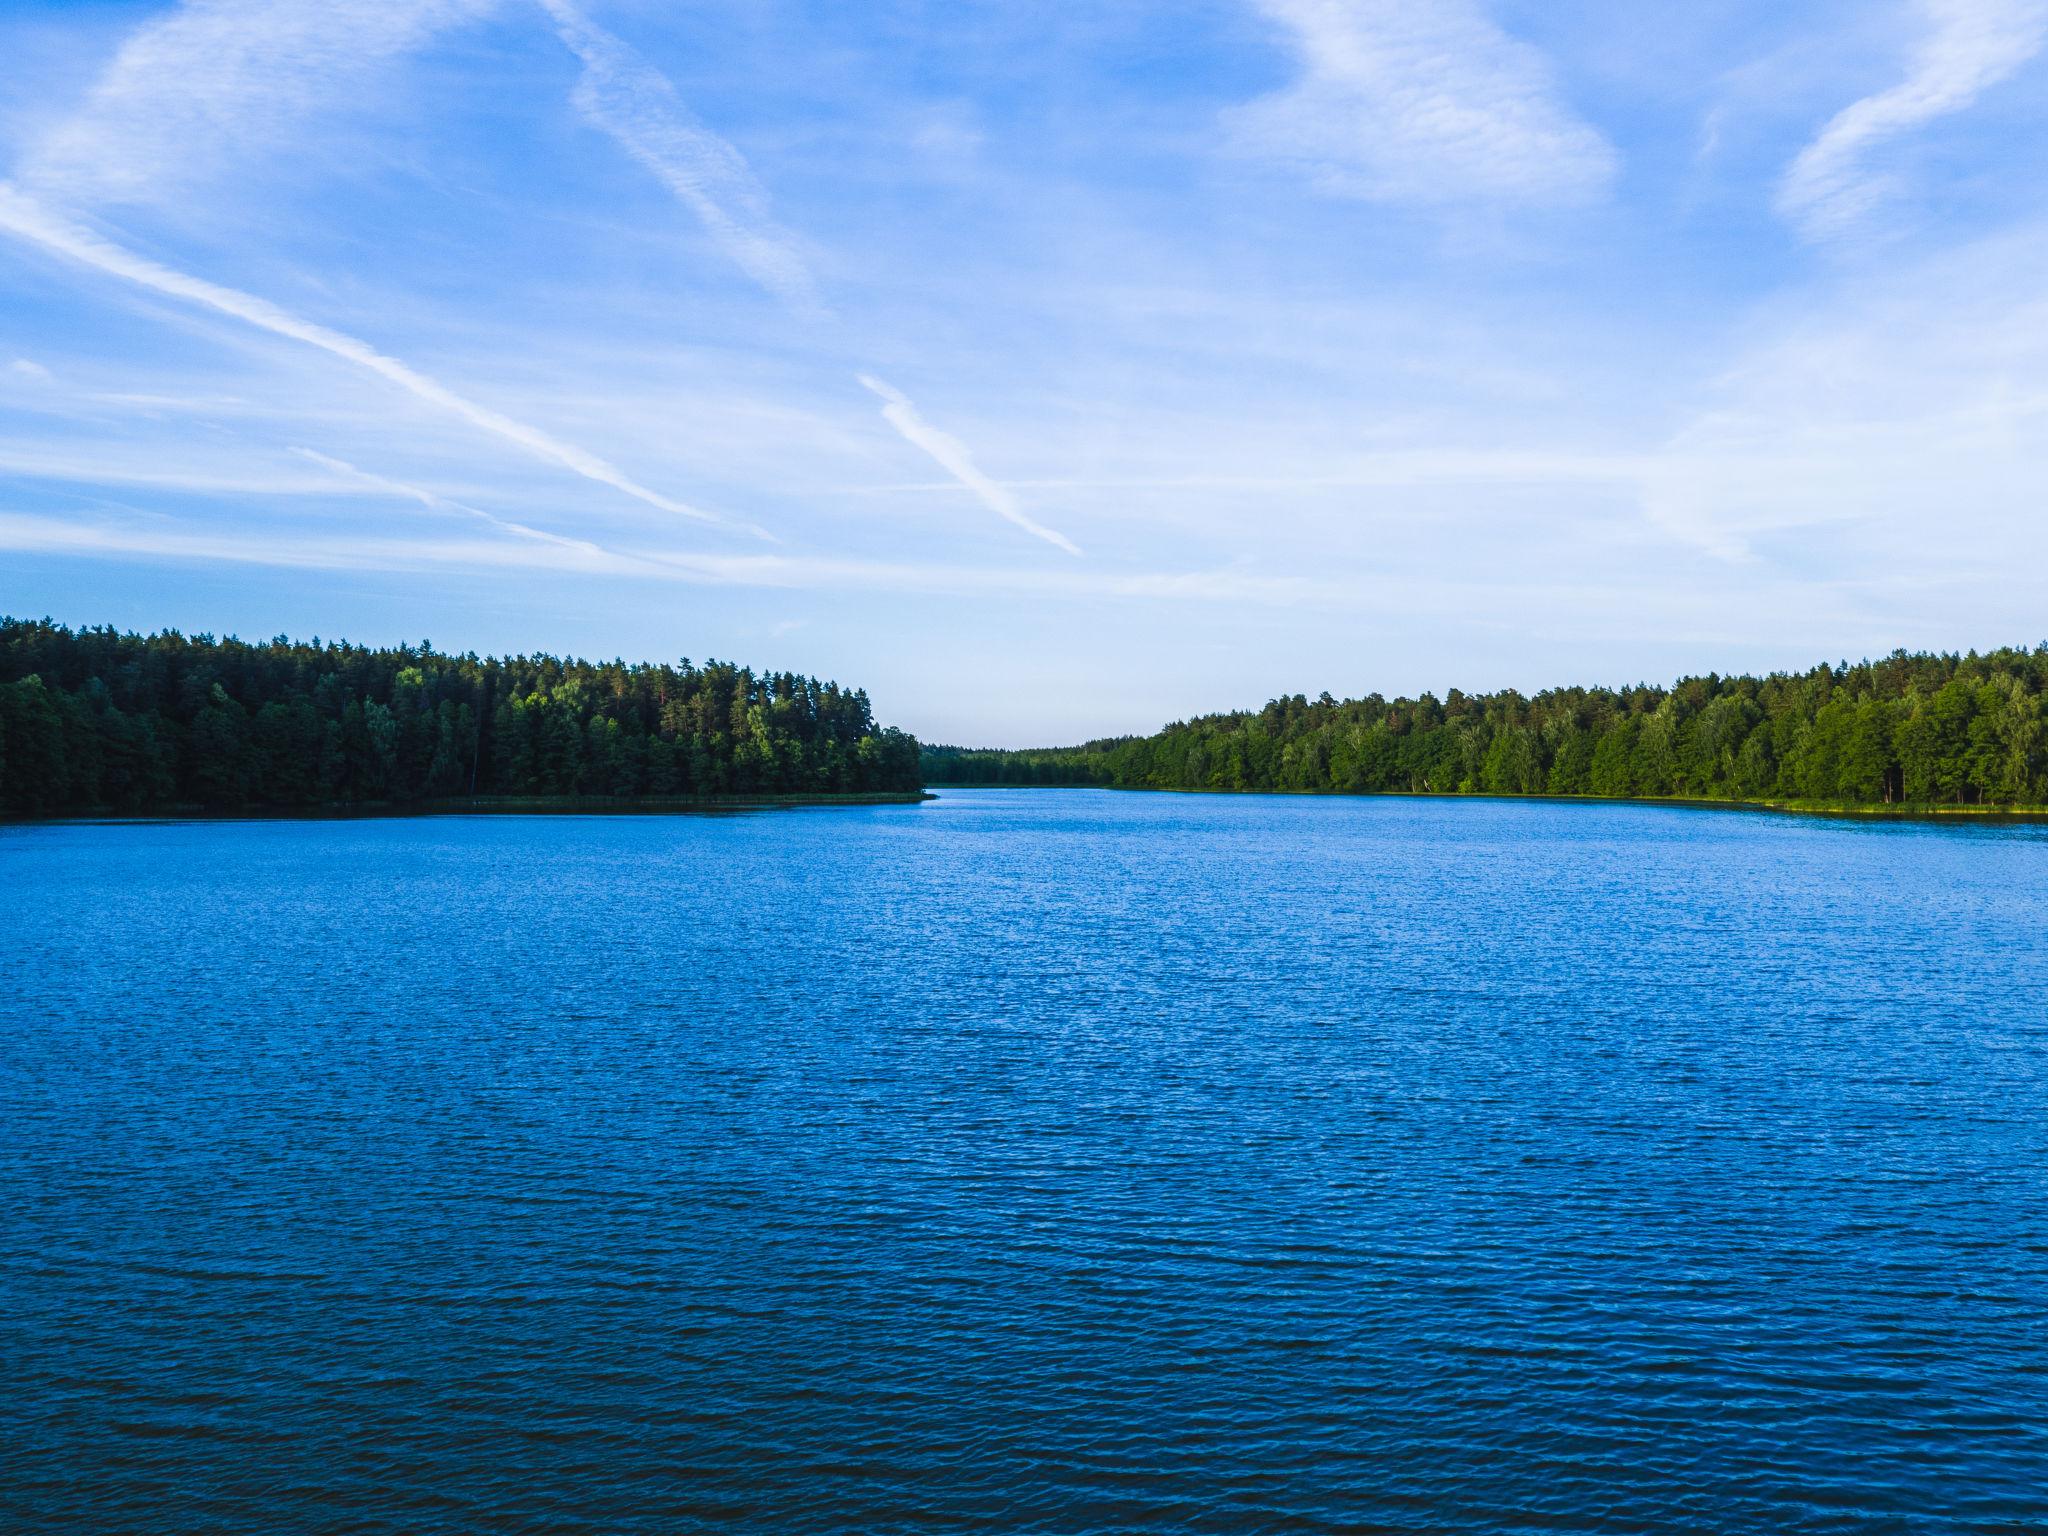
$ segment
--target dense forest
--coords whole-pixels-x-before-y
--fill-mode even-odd
[[[230,810],[412,803],[468,796],[730,796],[916,792],[919,782],[918,743],[900,732],[875,726],[866,694],[789,673],[759,674],[722,662],[678,666],[445,655],[424,644],[379,650],[350,645],[131,634],[0,618],[0,812],[16,817],[194,808]]]
[[[1095,742],[1077,748],[1003,752],[931,747],[922,756],[928,784],[1091,784],[1125,788],[1584,795],[1811,801],[1837,804],[2048,805],[2048,747],[2043,695],[2048,689],[2048,646],[1963,656],[1896,653],[1880,661],[1818,666],[1802,674],[1689,678],[1669,688],[1563,688],[1527,698],[1516,692],[1389,700],[1282,697],[1259,711],[1222,714],[1177,723],[1152,736]]]
[[[759,674],[725,663],[658,665],[444,655],[424,644],[392,648],[71,630],[46,622],[0,619],[0,813],[18,817],[179,809],[295,809],[496,797],[678,797],[914,793],[920,784],[1103,785],[1122,788],[1589,795],[1927,805],[2048,805],[2048,647],[1963,655],[1907,655],[1788,674],[1692,677],[1672,686],[1388,699],[1277,698],[1262,709],[1177,722],[1157,734],[1025,752],[929,747],[874,723],[866,694],[792,674]]]

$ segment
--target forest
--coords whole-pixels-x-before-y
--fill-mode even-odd
[[[914,794],[920,785],[916,740],[875,724],[866,693],[790,673],[761,673],[723,662],[668,665],[443,654],[424,644],[383,649],[282,639],[253,643],[168,632],[144,635],[0,617],[0,812],[15,818],[184,810],[234,811],[411,804],[474,797],[714,797]]]
[[[1527,697],[1517,693],[1354,699],[1280,697],[1256,712],[1224,713],[1176,723],[1151,736],[1098,741],[1072,748],[1012,751],[925,747],[922,772],[927,784],[1060,784],[1179,790],[1524,794],[1807,802],[1830,805],[2048,805],[2048,733],[2044,733],[2043,695],[2048,689],[2048,646],[1961,655],[1895,653],[1883,660],[1820,665],[1800,674],[1692,677],[1670,687],[1558,688]]]
[[[1021,752],[930,746],[875,724],[866,693],[790,673],[758,673],[726,662],[656,664],[442,654],[427,644],[386,648],[65,628],[46,621],[0,619],[0,813],[11,817],[324,808],[531,797],[678,798],[903,794],[941,785],[1079,785],[1174,790],[1522,794],[1783,801],[1836,805],[2048,806],[2048,646],[1819,665],[1803,673],[1692,677],[1673,685],[1360,699],[1279,697],[1258,711],[1207,715],[1152,734]]]

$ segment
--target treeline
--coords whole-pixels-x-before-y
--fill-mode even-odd
[[[1020,786],[1089,786],[1109,783],[1102,773],[1110,752],[1139,738],[1100,739],[1078,747],[1010,750],[965,748],[951,745],[926,745],[921,748],[922,774],[927,785]]]
[[[918,744],[902,732],[876,727],[866,693],[790,673],[759,674],[727,663],[652,665],[530,657],[451,656],[422,645],[382,649],[281,639],[255,644],[168,632],[146,636],[0,618],[0,811],[17,818],[94,812],[143,813],[183,807],[228,810],[404,803],[464,796],[684,796],[912,792],[919,787]]]
[[[1282,697],[1258,711],[1214,715],[1171,725],[1154,736],[1019,754],[934,748],[923,759],[928,783],[1090,783],[1123,788],[1584,795],[1811,801],[1854,804],[2048,805],[2048,742],[2042,697],[2048,689],[2048,646],[1959,656],[1897,653],[1882,660],[1820,666],[1801,674],[1689,678],[1670,688],[1558,688],[1527,698],[1516,692],[1389,700]]]

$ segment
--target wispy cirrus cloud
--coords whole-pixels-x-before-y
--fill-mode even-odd
[[[186,195],[192,185],[229,166],[288,153],[304,142],[295,129],[310,119],[361,103],[384,68],[451,27],[477,19],[496,7],[498,0],[190,0],[131,34],[78,109],[45,131],[15,168],[15,180],[47,199],[86,204],[168,204]]]
[[[568,538],[507,519],[425,488],[364,470],[346,461],[307,448],[295,446],[289,450],[301,459],[325,469],[346,482],[416,503],[430,510],[470,517],[507,534],[565,548],[603,553],[600,547],[588,541]]]
[[[1616,173],[1617,155],[1603,135],[1577,117],[1563,99],[1548,62],[1536,49],[1504,33],[1473,0],[1437,0],[1425,6],[1398,0],[1252,0],[1260,11],[1288,32],[1301,57],[1304,73],[1286,90],[1234,110],[1228,121],[1243,148],[1298,168],[1329,194],[1392,202],[1430,204],[1477,200],[1511,203],[1570,203],[1590,200],[1605,191]]]
[[[1977,624],[2001,605],[2032,627],[2038,620],[2025,605],[2037,584],[2010,579],[2005,572],[2034,572],[2048,556],[2048,529],[2036,513],[2048,475],[2048,289],[2038,257],[2048,226],[2039,222],[1931,258],[1870,264],[1831,293],[1809,293],[1758,319],[1752,342],[1700,394],[1697,411],[1644,475],[1644,510],[1656,527],[1699,550],[1731,563],[1771,560],[1847,573],[1861,566],[1889,570],[1902,587],[1964,581],[1978,588]]]
[[[613,34],[592,23],[571,0],[541,0],[564,40],[585,65],[572,99],[582,113],[605,131],[691,210],[730,260],[800,317],[821,318],[827,313],[796,238],[773,218],[767,193],[737,148],[696,121],[668,79]],[[906,440],[927,454],[985,506],[1018,527],[1074,556],[1082,552],[1064,535],[1030,518],[1011,491],[983,474],[965,443],[930,424],[904,393],[872,375],[862,374],[859,382],[883,400],[883,416]]]
[[[1063,565],[1035,569],[812,556],[625,553],[595,549],[555,550],[527,542],[484,539],[285,535],[195,528],[166,518],[61,518],[0,508],[0,551],[310,570],[381,572],[451,571],[521,573],[544,581],[591,576],[758,590],[821,590],[1028,600],[1119,599],[1227,613],[1251,607],[1323,614],[1326,622],[1354,615],[1363,604],[1382,617],[1467,623],[1472,613],[1532,602],[1547,611],[1584,614],[1595,627],[1682,629],[1711,635],[1726,619],[1727,593],[1705,587],[1658,591],[1565,575],[1494,581],[1447,575],[1272,575],[1233,569],[1113,572]],[[1799,599],[1800,622],[1814,644],[1829,645],[1861,606],[1859,595],[1883,590],[1883,583],[1860,578],[1794,589],[1764,572],[1741,597],[1761,611]]]
[[[821,556],[628,552],[578,544],[573,550],[550,550],[522,541],[290,535],[200,530],[162,518],[64,519],[0,508],[0,551],[81,554],[101,553],[318,570],[524,569],[550,574],[630,575],[672,582],[767,589],[832,589],[937,594],[1108,597],[1223,604],[1252,603],[1291,607],[1307,602],[1340,605],[1356,602],[1361,588],[1355,583],[1212,569],[1180,572],[1109,572],[1066,566],[1030,569]]]
[[[1235,0],[1224,6],[850,8],[824,0],[707,11],[628,0],[149,0],[129,6],[0,6],[0,55],[21,60],[0,116],[11,230],[0,228],[0,568],[37,609],[101,619],[105,569],[142,563],[170,621],[273,629],[312,595],[324,628],[417,612],[479,644],[572,644],[614,655],[746,646],[798,605],[775,590],[891,593],[850,627],[823,605],[802,640],[869,681],[897,718],[955,739],[1068,739],[1340,676],[1355,691],[1792,662],[1865,645],[1981,643],[2036,634],[2048,470],[2048,330],[2031,225],[1996,259],[1930,260],[1996,226],[1942,209],[1882,263],[1807,260],[1771,212],[1774,198],[1806,229],[1859,231],[1924,146],[2000,218],[2019,216],[2038,0],[1667,8],[1650,20],[1558,13],[1525,0]],[[651,511],[642,491],[759,517],[787,542],[746,546]],[[1211,175],[1221,102],[1254,175]],[[1709,100],[1720,145],[1667,183]],[[1068,679],[1107,654],[1118,676],[1079,705]],[[1496,218],[1601,199],[1595,218]]]
[[[817,316],[824,308],[796,238],[776,222],[765,190],[737,148],[696,120],[668,79],[616,36],[591,22],[570,0],[541,0],[563,40],[585,67],[571,99],[582,114],[611,137],[696,215],[712,238],[736,265],[801,316]]]
[[[44,132],[15,167],[14,180],[46,201],[84,206],[171,202],[214,173],[303,147],[310,127],[373,97],[393,64],[457,27],[506,8],[503,0],[190,0],[131,34],[78,108]],[[720,247],[743,271],[802,314],[821,310],[815,285],[796,238],[774,220],[765,190],[734,146],[699,123],[664,74],[569,0],[537,0],[584,69],[571,97],[576,107],[694,212]]]
[[[667,77],[613,35],[589,21],[572,0],[541,0],[564,40],[585,65],[572,99],[585,117],[604,130],[691,210],[730,260],[800,317],[821,318],[827,313],[795,237],[774,220],[766,192],[737,148],[696,121]],[[883,417],[908,441],[928,455],[993,512],[1035,536],[1077,557],[1081,552],[1068,538],[1029,517],[1009,490],[983,475],[966,444],[930,424],[902,392],[873,376],[862,373],[860,383],[884,401]]]
[[[1986,90],[2012,77],[2039,54],[2048,39],[2048,0],[1918,0],[1928,28],[1911,55],[1906,77],[1893,87],[1858,100],[1835,115],[1791,164],[1778,188],[1777,208],[1811,239],[1843,234],[1858,226],[1899,190],[1899,178],[1870,163],[1882,145],[1940,118],[1966,109]]]
[[[315,348],[387,381],[411,395],[524,452],[660,510],[697,521],[730,526],[727,519],[649,489],[598,456],[465,397],[363,341],[301,317],[263,299],[166,266],[124,248],[48,210],[15,188],[0,182],[0,231],[78,264],[167,297],[208,309],[272,334]]]
[[[979,468],[966,444],[928,422],[904,393],[874,375],[859,375],[860,383],[883,401],[883,416],[905,440],[925,453],[990,510],[1020,528],[1073,556],[1082,553],[1066,536],[1034,520],[1022,508],[1011,489],[991,479]]]
[[[163,519],[67,519],[0,509],[0,551],[76,554],[109,554],[319,570],[521,569],[568,575],[629,575],[673,582],[769,589],[849,589],[917,593],[1113,596],[1201,602],[1297,603],[1306,598],[1340,596],[1338,589],[1304,581],[1224,571],[1116,574],[1069,568],[1035,570],[810,556],[629,553],[587,545],[552,551],[529,543],[472,539],[272,535],[195,529]]]
[[[79,110],[47,135],[19,167],[20,187],[0,182],[0,229],[91,268],[319,349],[377,375],[503,441],[661,510],[716,524],[729,520],[656,492],[590,452],[460,395],[394,356],[245,292],[165,266],[107,241],[53,207],[166,200],[214,171],[268,153],[402,55],[495,8],[499,0],[188,0],[187,5],[131,36]],[[583,65],[572,99],[576,107],[693,213],[719,249],[746,275],[802,318],[827,315],[799,239],[774,218],[767,192],[738,149],[698,121],[665,75],[571,0],[538,0],[537,8]],[[900,391],[864,378],[884,398],[886,419],[999,516],[1072,554],[1073,542],[1024,513],[1013,493],[982,476],[965,444],[932,426]],[[316,454],[316,460],[368,487],[378,477]]]

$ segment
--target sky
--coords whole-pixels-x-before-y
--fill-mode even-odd
[[[1022,747],[1130,732],[1274,697],[1629,682],[2048,638],[2048,0],[1710,0],[1670,7],[1625,0],[740,0],[0,0],[0,611],[79,624],[652,660],[723,658],[865,686],[881,718],[931,741]]]

